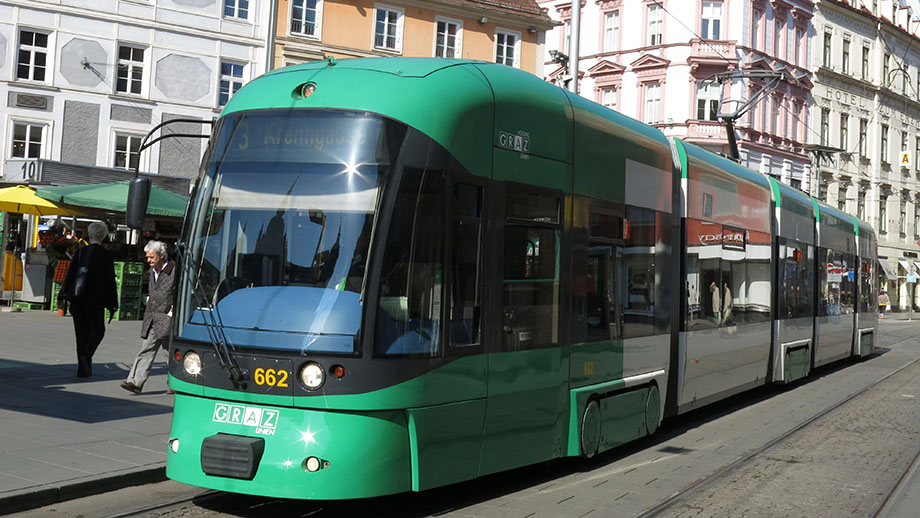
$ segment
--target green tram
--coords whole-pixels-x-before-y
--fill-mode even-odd
[[[302,499],[345,499],[423,490],[559,457],[593,455],[655,432],[663,420],[758,385],[794,382],[827,362],[871,354],[876,330],[876,239],[870,226],[783,184],[507,66],[465,60],[377,58],[319,62],[279,69],[252,81],[232,98],[215,126],[185,220],[182,241],[183,262],[168,369],[176,396],[167,465],[167,477],[184,483],[232,492]]]

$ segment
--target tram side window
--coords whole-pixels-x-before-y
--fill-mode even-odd
[[[861,262],[861,271],[859,293],[860,304],[859,309],[860,312],[873,312],[877,310],[876,302],[877,298],[876,289],[873,279],[875,279],[876,274],[873,267],[874,262],[870,259],[863,259]]]
[[[595,342],[621,338],[621,327],[619,305],[616,295],[614,264],[623,242],[624,232],[624,217],[620,215],[591,211],[590,216],[590,232],[584,288],[585,298],[584,310],[587,342]]]
[[[778,297],[779,305],[777,316],[780,319],[789,319],[813,317],[813,292],[814,274],[809,267],[812,262],[814,248],[810,245],[779,237],[780,280],[779,285],[780,292]]]
[[[852,314],[854,310],[855,296],[855,256],[829,249],[819,248],[819,287],[818,316],[825,316],[843,314]]]
[[[521,350],[558,343],[559,285],[559,232],[558,225],[559,201],[558,197],[515,192],[509,192],[506,207],[508,218],[505,228],[503,290],[503,313],[502,336],[505,350]]]
[[[481,273],[482,241],[481,232],[482,187],[463,184],[454,184],[452,191],[452,257],[451,266],[452,286],[450,299],[450,346],[459,346],[476,344],[480,341]]]
[[[653,335],[657,332],[655,326],[656,285],[655,254],[657,239],[656,211],[650,209],[635,207],[627,207],[627,220],[629,224],[629,230],[625,240],[625,245],[615,260],[614,269],[617,274],[616,284],[619,291],[617,299],[622,307],[622,334],[624,338]]]
[[[382,263],[377,309],[376,332],[376,354],[407,354],[438,355],[443,275],[442,271],[444,242],[444,205],[446,201],[446,179],[443,171],[405,168],[397,197],[401,201],[394,206]]]
[[[687,266],[684,286],[686,299],[685,329],[689,331],[718,327],[742,325],[769,321],[771,305],[770,278],[770,234],[746,229],[724,226],[703,220],[689,219],[687,229]]]

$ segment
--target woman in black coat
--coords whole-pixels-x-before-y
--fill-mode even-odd
[[[99,220],[89,225],[87,232],[90,245],[79,249],[72,259],[65,279],[61,289],[61,297],[69,303],[75,331],[78,366],[77,377],[88,377],[92,375],[92,358],[105,333],[104,310],[108,309],[113,313],[118,309],[118,300],[112,255],[101,244],[108,233],[107,225]],[[81,267],[86,267],[83,282],[79,280]]]

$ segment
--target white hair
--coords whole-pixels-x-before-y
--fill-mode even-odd
[[[150,240],[144,247],[144,253],[148,252],[153,251],[161,257],[166,258],[167,256],[167,252],[165,244],[163,242],[155,240]]]
[[[108,228],[107,224],[101,221],[94,221],[88,225],[87,231],[87,235],[90,241],[96,241],[101,242],[105,238],[108,233]]]

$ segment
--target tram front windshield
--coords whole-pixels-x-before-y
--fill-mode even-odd
[[[179,289],[179,338],[208,341],[208,322],[218,322],[229,344],[237,346],[334,353],[353,353],[362,315],[362,300],[370,239],[381,194],[395,151],[405,133],[405,127],[372,114],[329,110],[261,110],[224,116],[211,144],[185,231],[189,264]]]

